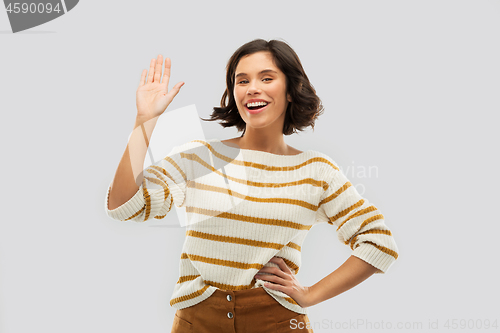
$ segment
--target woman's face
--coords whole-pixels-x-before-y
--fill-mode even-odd
[[[241,58],[236,68],[235,75],[234,95],[237,107],[240,115],[245,122],[247,127],[260,128],[266,127],[274,124],[281,132],[288,103],[290,99],[286,91],[286,76],[274,63],[271,53],[267,52],[258,52]]]

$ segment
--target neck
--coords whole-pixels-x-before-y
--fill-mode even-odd
[[[254,131],[248,131],[248,128],[245,132],[244,136],[240,137],[238,141],[236,142],[241,149],[246,149],[257,150],[272,153],[272,154],[285,155],[289,154],[290,152],[288,145],[285,143],[283,134],[259,134]]]

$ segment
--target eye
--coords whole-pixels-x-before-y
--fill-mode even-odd
[[[247,83],[249,82],[246,80],[241,80],[237,82],[238,84]]]
[[[272,78],[264,78],[263,81],[270,80],[268,81],[272,81]]]

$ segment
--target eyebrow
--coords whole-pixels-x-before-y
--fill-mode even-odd
[[[260,74],[272,72],[277,74],[277,72],[273,70],[269,69],[266,69],[261,71],[257,74]],[[235,78],[237,78],[241,76],[245,76],[248,74],[244,73],[239,73],[235,75]]]

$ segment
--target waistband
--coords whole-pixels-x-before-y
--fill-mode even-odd
[[[235,307],[244,307],[257,306],[262,307],[264,303],[274,304],[278,302],[271,296],[261,287],[256,288],[235,291],[231,290],[225,290],[217,289],[212,295],[202,302],[208,305],[218,306],[219,305],[226,305],[230,302],[234,301]]]

